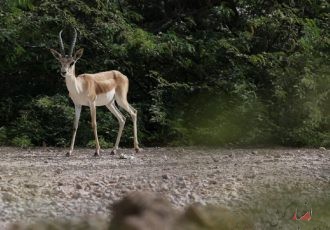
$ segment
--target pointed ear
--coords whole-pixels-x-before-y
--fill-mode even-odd
[[[84,50],[82,47],[80,50],[79,48],[79,50],[75,52],[74,57],[73,57],[76,62],[79,58],[81,58],[82,55]]]
[[[50,51],[57,60],[58,60],[63,57],[62,56],[60,53],[53,49],[50,49]]]

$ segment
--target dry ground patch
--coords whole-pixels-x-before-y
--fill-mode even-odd
[[[0,225],[1,229],[16,221],[32,222],[37,220],[51,218],[60,219],[86,217],[106,217],[111,214],[109,208],[112,203],[131,191],[141,190],[152,191],[160,193],[179,209],[190,203],[216,204],[238,211],[256,207],[269,206],[269,210],[276,210],[276,204],[267,202],[268,197],[270,202],[280,199],[279,194],[283,194],[283,189],[287,192],[285,202],[294,202],[286,206],[290,210],[284,210],[285,203],[278,209],[278,213],[273,214],[274,218],[281,218],[283,212],[289,212],[294,207],[317,196],[324,197],[328,195],[326,189],[330,183],[330,152],[326,150],[306,149],[214,149],[206,148],[146,148],[142,153],[134,155],[132,150],[123,148],[119,151],[127,155],[128,159],[121,159],[117,156],[109,156],[110,149],[102,152],[100,157],[95,158],[91,149],[77,149],[72,157],[65,157],[65,150],[56,148],[41,148],[24,150],[15,148],[3,147],[0,150]],[[269,220],[269,225],[273,224],[274,220]]]

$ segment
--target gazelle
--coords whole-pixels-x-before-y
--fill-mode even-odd
[[[72,56],[77,37],[77,32],[74,28],[74,34],[69,53],[67,56],[65,53],[62,35],[62,29],[59,34],[59,40],[61,51],[60,53],[53,49],[50,50],[54,57],[60,62],[61,68],[61,74],[65,79],[66,85],[70,96],[75,106],[75,116],[73,132],[70,149],[66,156],[70,156],[73,152],[76,135],[82,106],[89,106],[91,114],[91,122],[95,137],[96,147],[95,156],[99,156],[100,152],[100,147],[97,133],[96,110],[96,106],[106,106],[118,120],[119,124],[119,128],[115,144],[111,154],[115,154],[118,148],[125,122],[125,118],[115,105],[115,100],[120,107],[121,107],[129,113],[133,121],[134,146],[136,153],[140,150],[138,145],[137,134],[137,111],[128,103],[127,98],[129,83],[128,78],[120,72],[115,70],[90,74],[87,73],[76,76],[75,71],[75,65],[83,53],[83,48],[80,49]]]

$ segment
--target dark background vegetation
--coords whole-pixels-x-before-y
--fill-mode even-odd
[[[211,0],[54,0],[0,0],[0,144],[26,146],[37,145],[67,146],[70,140],[74,111],[63,79],[59,74],[59,65],[49,52],[49,48],[59,49],[57,33],[64,28],[64,39],[69,45],[72,25],[79,31],[76,49],[82,47],[86,50],[76,67],[78,73],[118,69],[130,78],[129,102],[139,110],[138,124],[140,141],[144,146],[161,145],[261,145],[330,146],[330,97],[329,93],[330,73],[330,6],[327,0],[307,0],[257,1],[235,0],[221,1]],[[104,147],[110,147],[115,139],[118,123],[106,108],[99,108],[97,112],[99,133]],[[78,132],[77,144],[82,146],[93,145],[88,108],[84,108]],[[128,120],[121,144],[128,146],[132,145],[132,125]]]

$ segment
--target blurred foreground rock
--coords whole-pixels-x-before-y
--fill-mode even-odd
[[[87,219],[78,221],[50,222],[41,222],[30,225],[22,224],[17,224],[12,226],[11,230],[46,230],[50,229],[77,230],[165,230],[228,230],[234,229],[238,230],[242,229],[246,230],[253,229],[253,223],[246,217],[241,217],[227,209],[222,207],[215,207],[194,205],[187,207],[184,213],[174,209],[169,202],[158,194],[147,192],[133,192],[113,205],[112,210],[113,216],[109,224],[107,220]]]
[[[171,230],[175,220],[177,213],[172,207],[169,202],[158,195],[153,193],[145,192],[133,192],[118,202],[113,205],[113,217],[110,226],[109,230],[151,230],[155,229],[160,230]]]

